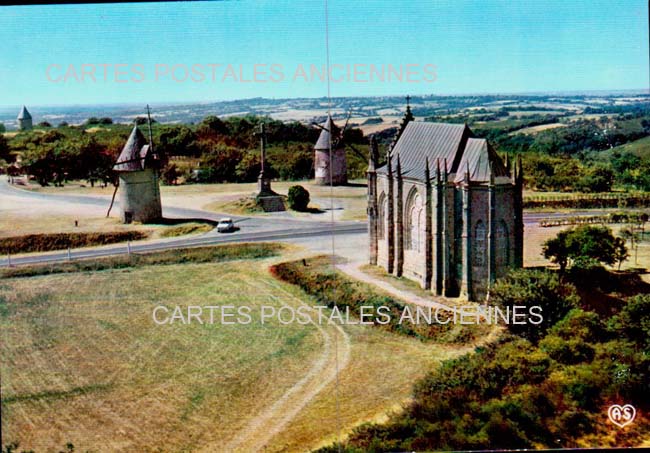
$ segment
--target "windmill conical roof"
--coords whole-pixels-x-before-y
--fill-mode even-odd
[[[319,137],[313,149],[320,150],[329,150],[330,146],[331,137],[333,136],[334,138],[331,145],[337,145],[338,137],[339,139],[340,130],[329,115],[328,118],[324,124]]]
[[[32,117],[31,115],[25,106],[23,105],[17,118],[19,120],[28,119],[32,119]]]
[[[149,149],[145,138],[136,125],[135,124],[133,129],[116,162],[113,169],[118,172],[125,172],[142,171],[145,166],[146,151]]]

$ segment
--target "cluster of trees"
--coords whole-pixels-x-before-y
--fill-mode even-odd
[[[90,126],[106,125],[110,125],[113,124],[113,120],[111,118],[107,117],[98,118],[94,117],[89,117],[85,123],[85,125]]]
[[[644,295],[631,299],[620,313],[605,322],[592,312],[578,308],[571,309],[535,343],[512,333],[499,342],[477,350],[475,354],[444,362],[440,369],[419,382],[414,389],[413,402],[402,415],[396,416],[386,425],[365,424],[355,430],[343,447],[345,452],[378,451],[415,451],[502,448],[540,448],[577,447],[580,436],[603,433],[601,407],[621,400],[635,404],[637,408],[646,406],[645,397],[650,390],[649,351],[650,296]],[[321,453],[337,451],[337,446],[320,449]]]
[[[645,109],[619,115],[615,118],[596,120],[583,119],[571,122],[565,122],[563,127],[541,131],[533,135],[511,133],[516,130],[534,123],[509,123],[478,126],[473,129],[477,135],[485,137],[501,151],[511,153],[523,153],[527,186],[535,190],[557,191],[608,192],[616,185],[643,190],[650,190],[650,160],[631,153],[615,152],[611,158],[601,159],[602,153],[618,146],[650,135],[650,113]],[[540,118],[538,124],[557,122],[559,118],[551,115]]]
[[[477,124],[472,128],[476,134],[486,138],[502,152],[523,154],[527,187],[537,190],[553,191],[610,192],[615,185],[650,191],[650,159],[630,152],[612,151],[611,159],[602,159],[602,155],[612,148],[650,134],[650,116],[645,108],[622,112],[615,117],[596,120],[584,119],[565,123],[564,127],[545,130],[533,135],[512,133],[524,127],[561,121],[560,115],[543,115],[538,113],[516,118],[508,116],[512,107],[505,106],[500,111],[476,110],[472,116],[436,117],[436,121],[476,121],[476,114],[495,116],[486,124]],[[253,182],[259,173],[259,124],[264,121],[267,133],[267,163],[272,177],[287,180],[307,179],[313,176],[313,146],[320,132],[318,128],[296,122],[286,123],[266,117],[251,116],[222,118],[207,115],[199,124],[153,124],[154,141],[167,166],[163,170],[163,181],[172,185],[182,179],[189,182]],[[130,126],[113,124],[112,119],[91,117],[81,126],[58,125],[58,138],[48,135],[48,141],[60,150],[38,149],[39,136],[36,131],[19,133],[7,143],[0,142],[0,159],[10,164],[16,152],[27,153],[30,142],[37,147],[30,154],[28,163],[40,174],[39,181],[46,184],[88,174],[90,178],[103,180],[105,175],[110,173],[110,166],[100,160],[98,169],[76,172],[60,167],[66,163],[65,155],[78,156],[82,154],[68,142],[87,140],[83,135],[91,127],[95,141],[108,155],[115,156],[120,148],[115,146],[115,140],[125,140]],[[367,163],[364,157],[366,139],[358,128],[346,129],[344,140],[348,145],[348,175],[351,179],[364,177]],[[390,128],[375,135],[383,148],[391,142],[397,128]],[[175,157],[195,159],[191,167],[174,164]],[[146,124],[146,117],[137,118],[137,124]],[[42,128],[49,134],[54,130],[44,124]],[[361,149],[362,153],[352,152],[351,146]]]
[[[181,178],[189,182],[254,182],[260,172],[260,123],[264,121],[267,137],[267,169],[272,177],[288,180],[309,179],[313,174],[313,146],[319,135],[320,129],[296,122],[286,123],[266,117],[249,116],[221,119],[215,116],[208,116],[197,125],[169,125],[153,124],[154,143],[163,163],[162,180],[169,184],[175,184]],[[110,118],[93,118],[88,119],[82,126],[63,126],[45,131],[21,132],[8,142],[4,136],[0,136],[0,159],[10,164],[18,153],[24,155],[23,164],[40,184],[59,184],[72,179],[88,179],[92,184],[96,181],[109,182],[113,177],[111,168],[128,136],[131,126],[125,125],[113,125]],[[367,162],[351,153],[349,166],[352,177],[363,177]],[[347,129],[344,137],[347,143],[361,145],[366,141],[359,129]],[[174,163],[174,158],[192,158],[199,168],[184,168]],[[140,118],[143,125],[147,118]],[[93,132],[86,131],[93,126]],[[112,125],[110,129],[102,126]]]
[[[631,152],[622,152],[616,149],[609,158],[612,167],[617,177],[617,181],[623,186],[645,191],[650,191],[650,158],[646,157],[645,158]]]
[[[513,271],[506,277],[497,281],[490,291],[490,303],[504,309],[515,306],[540,307],[544,317],[541,324],[507,323],[506,331],[497,342],[476,349],[474,353],[444,362],[440,368],[415,384],[411,403],[402,414],[392,416],[387,424],[365,424],[355,429],[344,444],[321,448],[319,453],[375,451],[415,451],[502,448],[540,448],[577,447],[582,436],[589,435],[606,437],[608,428],[602,425],[602,408],[619,401],[626,401],[643,410],[649,407],[646,396],[650,390],[650,296],[646,289],[626,300],[620,298],[607,314],[598,313],[588,294],[595,285],[594,278],[583,279],[584,274],[571,273],[565,277],[550,270],[521,269]],[[611,263],[617,253],[611,246],[616,240],[607,229],[589,226],[569,231],[553,240],[568,249],[576,270],[581,259]],[[638,433],[626,433],[628,441],[634,446]],[[619,282],[611,291],[618,295],[623,283]],[[606,274],[602,280],[613,280],[613,275],[601,269]]]
[[[99,181],[106,185],[113,181],[112,166],[116,157],[116,149],[111,149],[105,144],[98,142],[94,136],[88,134],[70,135],[57,130],[51,130],[43,134],[32,134],[19,144],[24,151],[23,156],[23,165],[27,167],[30,174],[42,185],[53,183],[57,185],[62,185],[64,181],[71,179],[86,179],[92,184]]]
[[[555,157],[539,153],[528,153],[523,159],[525,183],[528,188],[546,191],[610,192],[616,179],[614,170],[609,165],[602,163],[587,165],[574,158],[560,157]]]

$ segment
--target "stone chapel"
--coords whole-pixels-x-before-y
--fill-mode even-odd
[[[462,297],[474,301],[485,301],[490,285],[509,270],[523,265],[522,168],[520,158],[511,170],[506,158],[505,164],[485,139],[476,138],[467,125],[415,121],[408,105],[405,116],[387,154],[385,164],[377,169],[378,149],[376,141],[372,139],[368,171],[369,263],[384,267],[388,273],[414,280],[435,294],[451,297]]]

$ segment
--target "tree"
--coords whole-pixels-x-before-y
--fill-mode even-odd
[[[4,135],[0,134],[0,159],[9,162],[11,161],[10,156],[10,151],[9,147],[8,142]]]
[[[308,191],[303,187],[299,185],[296,185],[289,188],[288,195],[288,203],[290,208],[297,211],[306,211],[310,200],[310,196]]]
[[[257,153],[253,152],[246,152],[243,157],[237,165],[236,169],[236,173],[238,182],[255,182],[260,172],[260,159]]]
[[[197,129],[197,134],[203,137],[216,137],[222,135],[228,135],[229,131],[228,127],[221,119],[213,115],[211,115],[204,118],[198,126]]]
[[[650,294],[641,294],[631,298],[619,313],[608,321],[608,329],[616,333],[621,334],[646,348],[650,348]]]
[[[172,163],[165,166],[162,171],[162,175],[163,182],[167,185],[175,185],[177,182],[179,174],[177,166]]]
[[[582,225],[575,228],[562,231],[554,238],[547,240],[543,245],[543,253],[544,257],[559,265],[562,274],[569,264],[579,258],[590,259],[612,266],[622,254],[627,252],[624,244],[617,243],[616,239],[609,228],[602,226]]]
[[[149,118],[145,117],[138,116],[137,118],[136,116],[135,122],[137,125],[141,125],[148,124],[148,119]],[[156,123],[156,120],[153,118],[151,118],[151,122],[152,124]]]
[[[569,261],[570,253],[567,242],[568,231],[565,230],[558,233],[556,237],[545,241],[543,245],[543,256],[548,259],[550,259],[552,263],[559,265],[561,275],[565,272]]]
[[[243,153],[239,149],[221,144],[212,147],[201,156],[201,166],[209,170],[209,174],[210,182],[237,182],[236,170],[238,162],[242,159]]]
[[[49,128],[53,126],[48,122],[47,121],[43,121],[39,123],[38,122],[37,126],[45,128]]]
[[[629,256],[628,250],[625,245],[625,239],[620,237],[616,237],[614,241],[614,258],[618,264],[618,270],[620,271],[621,266],[622,262],[626,260]]]
[[[192,130],[186,126],[182,125],[171,125],[163,127],[158,138],[156,149],[162,154],[169,157],[174,156],[198,156],[198,149],[195,142],[196,136]]]
[[[615,179],[614,171],[609,166],[601,165],[596,165],[589,169],[586,173],[580,180],[578,185],[580,189],[586,192],[610,192]]]
[[[572,309],[578,307],[579,298],[574,287],[569,284],[562,283],[556,274],[549,271],[521,269],[510,272],[505,278],[500,279],[495,283],[490,292],[490,303],[503,308],[512,310],[512,306],[541,307],[543,320],[538,326],[532,323],[516,324],[512,323],[508,324],[508,329],[513,333],[534,342],[543,337],[546,331],[562,319]]]
[[[105,181],[107,177],[112,171],[113,159],[105,146],[97,142],[94,136],[83,138],[78,149],[78,164],[70,169],[72,178],[79,178],[88,180],[93,188],[96,181],[101,180]]]
[[[647,223],[650,218],[650,216],[646,213],[641,213],[639,217],[639,219],[641,223],[642,235],[645,231],[645,223]]]
[[[635,231],[633,227],[629,228],[625,228],[620,231],[620,235],[619,239],[623,242],[623,247],[625,247],[625,242],[629,240],[630,242],[630,248],[635,251],[635,264],[636,262],[636,255],[638,255],[639,234]]]

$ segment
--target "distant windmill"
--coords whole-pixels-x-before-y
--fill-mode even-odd
[[[112,170],[119,176],[119,182],[116,186],[107,215],[109,216],[119,186],[120,192],[120,216],[123,223],[130,223],[134,221],[145,223],[153,223],[162,219],[162,212],[159,187],[159,169],[160,163],[158,155],[154,152],[150,110],[147,104],[148,141],[137,127],[137,120],[134,124],[132,131]]]
[[[346,146],[348,146],[365,161],[367,157],[353,146],[349,144],[344,143],[343,137],[348,128],[350,118],[353,110],[349,109],[343,130],[338,128],[329,114],[324,126],[313,122],[312,124],[321,129],[321,133],[314,147],[314,164],[315,182],[319,185],[343,185],[347,184],[347,171]]]

